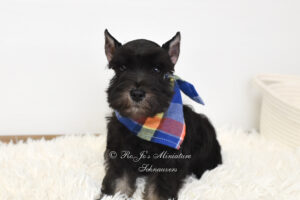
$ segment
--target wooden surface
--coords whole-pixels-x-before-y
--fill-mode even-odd
[[[36,140],[44,138],[47,140],[50,140],[56,137],[60,136],[62,135],[14,135],[12,136],[0,136],[0,141],[6,143],[7,143],[11,141],[13,141],[13,143],[15,143],[22,140],[25,141],[29,138]]]

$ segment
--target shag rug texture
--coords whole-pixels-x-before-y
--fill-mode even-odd
[[[0,143],[0,200],[93,200],[99,196],[101,182],[104,175],[103,154],[106,139],[104,135],[97,136],[93,135],[59,137],[50,141],[41,140],[37,141],[30,140],[26,143],[10,144]],[[247,132],[240,130],[227,130],[218,130],[218,139],[222,147],[223,164],[213,170],[205,172],[200,181],[191,176],[187,178],[185,184],[179,193],[179,200],[300,200],[300,149],[291,149],[266,139],[262,136],[255,132]],[[138,179],[137,184],[138,188],[132,199],[141,199],[145,181],[144,179]],[[113,197],[106,197],[105,200],[115,200],[124,199],[120,194]]]

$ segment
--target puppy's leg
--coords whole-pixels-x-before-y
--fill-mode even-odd
[[[200,156],[203,155],[203,152],[199,151],[197,151],[196,150],[195,155],[191,163],[191,172],[196,175],[197,179],[201,178],[201,177],[206,170],[211,170],[213,169],[223,162],[222,161],[220,150],[220,147],[217,141],[214,141],[214,147],[212,147],[212,149],[208,154],[207,152],[207,156]]]
[[[136,189],[136,184],[135,186],[137,176],[136,175],[135,173],[124,172],[122,176],[116,179],[116,182],[115,193],[119,192],[122,193],[126,194],[129,197],[131,197],[135,191]]]
[[[145,200],[177,200],[178,198],[178,192],[180,189],[182,185],[184,176],[179,174],[173,173],[160,173],[158,174],[152,175],[148,178],[146,183],[145,190],[143,198]]]
[[[197,178],[200,178],[205,171],[213,169],[218,165],[222,163],[221,148],[216,138],[216,133],[214,128],[207,118],[205,116],[197,115],[195,119],[194,118],[195,122],[198,118],[198,125],[195,130],[197,130],[196,135],[195,133],[193,139],[195,143],[195,148],[193,149],[192,158],[190,166],[191,172],[195,174]]]
[[[112,169],[108,169],[102,183],[101,194],[100,199],[105,195],[113,195],[119,192],[123,194],[125,194],[129,197],[131,197],[135,191],[136,187],[135,184],[137,176],[135,173],[131,173],[127,171],[123,171],[122,173],[118,172],[116,172]]]

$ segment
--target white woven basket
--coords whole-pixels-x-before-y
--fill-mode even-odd
[[[259,85],[263,92],[263,96],[262,103],[260,121],[260,132],[264,135],[269,138],[274,139],[280,142],[293,147],[300,147],[300,76],[278,75],[260,75],[255,78],[255,82]]]

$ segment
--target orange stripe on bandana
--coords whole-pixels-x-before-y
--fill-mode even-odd
[[[153,117],[148,117],[145,122],[143,126],[154,130],[157,129],[160,124],[162,120],[163,116],[164,113],[160,113],[158,114]]]

